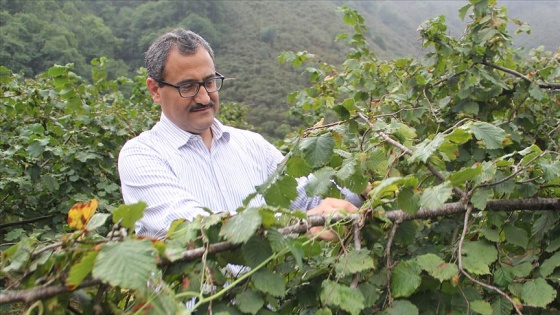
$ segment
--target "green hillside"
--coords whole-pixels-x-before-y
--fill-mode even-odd
[[[74,63],[75,72],[85,77],[90,77],[90,60],[104,55],[109,58],[108,69],[110,75],[132,77],[138,68],[143,66],[143,53],[149,44],[158,34],[175,27],[189,28],[201,33],[216,49],[217,69],[229,78],[221,93],[223,102],[238,102],[248,107],[247,120],[271,139],[281,139],[288,132],[301,124],[296,118],[287,116],[286,96],[291,92],[300,89],[307,84],[307,78],[301,75],[302,70],[277,63],[278,56],[285,51],[306,51],[317,56],[315,61],[336,64],[346,59],[346,47],[335,41],[337,34],[351,30],[344,24],[337,8],[345,4],[356,9],[363,15],[369,28],[368,36],[372,48],[380,58],[419,56],[421,49],[417,29],[426,19],[446,15],[449,34],[460,37],[467,22],[459,20],[458,11],[467,1],[180,1],[113,0],[101,1],[22,1],[0,0],[0,61],[13,71],[22,71],[31,76],[43,72],[54,64]],[[556,31],[560,3],[553,1],[504,1],[498,3],[508,7],[511,16],[527,22],[534,27],[531,36],[524,34],[514,37],[514,44],[530,48],[544,45],[547,50],[556,50],[560,45],[560,33]]]

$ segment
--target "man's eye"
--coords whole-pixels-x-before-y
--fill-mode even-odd
[[[190,83],[188,84],[184,84],[180,86],[180,90],[181,89],[186,91],[191,90],[194,88],[195,88],[196,84],[192,84]]]

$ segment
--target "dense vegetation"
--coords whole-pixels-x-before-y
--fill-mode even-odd
[[[462,37],[450,36],[443,17],[435,17],[420,26],[421,43],[428,51],[418,58],[379,59],[367,43],[368,30],[360,13],[344,6],[341,11],[350,31],[337,36],[347,54],[340,66],[303,51],[286,51],[278,59],[305,73],[311,84],[289,95],[290,113],[310,127],[283,140],[282,147],[288,157],[271,179],[257,189],[267,199],[268,207],[240,209],[238,216],[214,215],[188,222],[176,221],[165,241],[139,238],[133,234],[134,223],[142,214],[143,204],[120,206],[115,164],[116,153],[126,139],[152,125],[158,113],[142,85],[146,73],[141,69],[133,79],[109,77],[106,58],[94,59],[91,78],[84,79],[67,66],[55,66],[31,79],[1,66],[0,143],[2,147],[0,189],[3,245],[0,275],[0,310],[38,314],[91,313],[156,314],[189,314],[185,303],[195,296],[197,313],[249,314],[372,314],[554,314],[559,312],[560,260],[560,77],[559,52],[534,50],[528,54],[515,50],[508,27],[524,29],[491,0],[470,0],[459,12],[469,21]],[[374,186],[359,214],[308,218],[302,213],[286,211],[290,200],[295,198],[296,178],[311,173],[316,177],[306,188],[311,195],[339,196],[333,182],[359,192],[371,181]],[[321,242],[304,235],[310,225],[327,225],[340,235],[335,242]],[[230,123],[241,122],[245,113],[238,102],[224,107],[221,118]],[[225,267],[228,262],[252,267],[235,278]]]
[[[176,26],[190,28],[204,35],[215,47],[219,71],[237,80],[228,81],[222,92],[222,99],[243,104],[248,107],[248,120],[273,141],[283,139],[287,133],[301,126],[302,122],[286,114],[286,95],[306,84],[305,79],[290,67],[277,64],[277,57],[283,50],[306,51],[321,56],[321,61],[336,64],[342,63],[346,48],[333,40],[337,33],[350,30],[342,22],[334,7],[343,3],[355,7],[365,16],[369,30],[365,35],[380,58],[390,58],[416,56],[422,53],[422,46],[418,39],[417,27],[427,19],[440,14],[447,16],[448,31],[458,37],[466,25],[457,17],[457,10],[463,3],[456,1],[342,1],[148,1],[144,0],[68,1],[63,0],[33,1],[0,0],[0,63],[15,72],[23,71],[29,77],[44,72],[54,64],[65,65],[72,62],[74,72],[85,78],[90,76],[91,60],[105,55],[109,77],[113,79],[121,75],[132,77],[137,69],[143,66],[143,53],[151,41],[162,32]],[[553,31],[557,25],[556,13],[560,8],[555,2],[513,1],[507,3],[515,17],[528,20],[535,29],[532,36],[516,35],[516,42],[528,48],[544,45],[549,51],[560,47],[560,33]]]

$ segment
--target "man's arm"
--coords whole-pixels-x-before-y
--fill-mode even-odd
[[[119,154],[118,169],[120,177],[122,193],[125,204],[135,203],[141,201],[145,202],[149,205],[144,212],[144,217],[137,223],[136,230],[137,234],[160,238],[165,235],[172,221],[180,218],[191,220],[200,215],[208,215],[199,202],[185,190],[164,158],[153,149],[137,145],[125,145]]]

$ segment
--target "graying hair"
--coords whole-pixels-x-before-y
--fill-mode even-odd
[[[163,80],[163,76],[165,68],[165,63],[170,52],[173,48],[177,48],[181,54],[188,55],[195,54],[199,46],[207,50],[213,61],[214,59],[214,54],[212,49],[208,42],[199,35],[189,30],[179,28],[164,34],[157,38],[151,45],[145,54],[145,65],[147,70],[148,76],[158,80]]]

